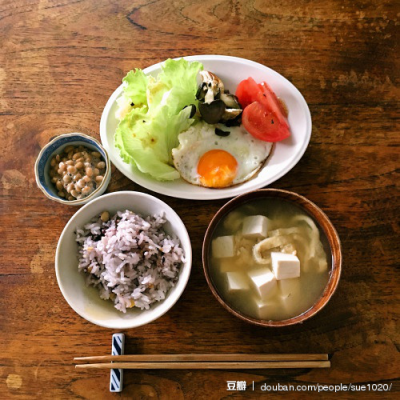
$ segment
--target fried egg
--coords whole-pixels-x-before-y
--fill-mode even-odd
[[[226,136],[220,136],[216,134],[216,126],[200,122],[178,136],[179,146],[172,150],[174,164],[183,179],[190,183],[201,186],[215,188],[229,187],[246,181],[253,177],[262,167],[272,148],[272,143],[259,140],[250,135],[243,127],[231,127],[219,126]]]

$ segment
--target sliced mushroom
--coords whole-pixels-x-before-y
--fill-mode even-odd
[[[236,96],[231,94],[223,93],[220,96],[221,100],[226,104],[227,108],[240,109],[241,109],[241,107]]]
[[[226,107],[223,101],[221,100],[215,100],[210,103],[203,102],[199,102],[199,110],[202,116],[205,121],[206,122],[210,124],[215,124],[219,122],[224,114]]]
[[[215,129],[215,134],[222,137],[226,137],[230,135],[230,131],[225,131],[217,127]]]
[[[229,120],[232,120],[239,116],[242,112],[242,110],[240,109],[226,108],[225,111],[222,116],[221,119],[222,122],[225,122]]]
[[[223,124],[227,127],[240,126],[241,124],[241,113],[240,115],[234,118],[223,122]]]
[[[203,82],[202,88],[203,92],[205,92],[204,100],[207,104],[218,98],[220,94],[224,93],[224,87],[223,83],[218,76],[208,71],[201,71],[200,74],[202,78]],[[206,88],[204,87],[204,83],[206,84]]]
[[[207,84],[203,82],[204,83],[200,84],[196,93],[196,99],[200,101],[204,101],[205,95],[207,91]]]
[[[214,74],[208,71],[202,71],[200,72],[203,82],[199,87],[195,97],[199,100],[199,110],[203,118],[207,123],[212,124],[237,119],[237,120],[242,111],[241,107],[236,97],[228,92],[226,94],[224,90],[224,85],[220,78]]]

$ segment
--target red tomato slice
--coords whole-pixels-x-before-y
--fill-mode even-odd
[[[250,77],[250,78],[244,80],[240,82],[236,90],[235,96],[237,96],[238,100],[244,110],[248,105],[257,100],[256,99],[257,93],[260,93],[261,91],[254,79]]]
[[[290,131],[287,123],[282,123],[275,113],[267,110],[265,106],[259,102],[255,101],[245,108],[242,114],[242,123],[246,130],[253,136],[263,141],[274,142],[280,141],[290,136]]]
[[[278,98],[275,93],[265,81],[259,83],[258,86],[263,94],[263,96],[269,99],[269,101],[275,103],[278,107],[280,111],[286,119],[287,117],[287,111],[280,100]]]
[[[266,82],[257,84],[254,79],[250,77],[239,84],[235,94],[244,110],[242,114],[242,122],[247,131],[255,137],[262,140],[274,142],[282,140],[290,136],[290,131],[287,119],[287,113],[284,107],[276,95]]]

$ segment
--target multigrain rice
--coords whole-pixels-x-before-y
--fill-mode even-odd
[[[163,215],[155,215],[144,218],[128,210],[122,212],[118,212],[109,220],[103,221],[99,215],[81,228],[76,229],[76,238],[79,248],[79,270],[87,275],[86,282],[88,286],[93,286],[97,288],[102,299],[113,301],[116,309],[125,313],[127,308],[137,307],[141,309],[149,309],[152,303],[165,299],[167,293],[177,282],[181,266],[184,261],[184,253],[178,238],[172,237],[165,233],[162,227],[166,220]]]

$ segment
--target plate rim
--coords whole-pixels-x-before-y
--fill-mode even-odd
[[[218,189],[204,188],[206,191],[201,196],[197,194],[193,195],[190,190],[176,193],[174,189],[166,188],[157,186],[158,181],[153,178],[144,178],[136,176],[132,178],[131,174],[126,173],[117,166],[123,162],[119,155],[115,156],[114,152],[111,151],[107,136],[107,121],[110,111],[116,100],[122,92],[123,83],[116,88],[107,101],[102,113],[100,121],[100,135],[101,143],[108,152],[111,160],[116,168],[131,181],[155,193],[171,197],[192,200],[215,200],[232,198],[246,192],[263,188],[272,184],[292,170],[298,163],[303,156],[311,140],[312,128],[312,121],[310,109],[304,97],[294,84],[281,74],[269,67],[260,63],[247,59],[239,57],[223,55],[208,55],[194,55],[177,57],[173,58],[174,60],[183,59],[190,61],[215,61],[221,60],[241,63],[247,65],[268,70],[271,74],[283,79],[298,96],[302,107],[305,113],[306,125],[305,131],[306,135],[299,150],[295,155],[291,163],[280,171],[270,180],[256,183],[250,187],[242,189],[242,184],[234,187]],[[143,69],[144,74],[148,74],[159,68],[166,60],[157,63]]]

